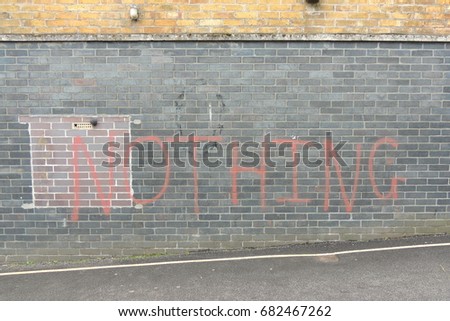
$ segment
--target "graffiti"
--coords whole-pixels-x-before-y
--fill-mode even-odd
[[[391,138],[383,138],[376,141],[372,148],[369,159],[369,175],[372,187],[375,194],[379,199],[394,199],[398,198],[397,190],[397,186],[399,181],[405,182],[406,180],[405,178],[397,177],[393,178],[391,182],[391,188],[388,194],[384,195],[380,192],[377,185],[373,167],[374,165],[374,161],[375,155],[380,146],[384,144],[390,145],[395,148],[399,147],[397,141]]]
[[[213,136],[219,135],[220,136],[224,127],[222,120],[222,116],[225,112],[225,108],[226,106],[224,102],[223,96],[219,94],[216,94],[216,97],[218,101],[219,105],[219,112],[217,128],[213,130]],[[210,123],[212,120],[213,116],[211,106],[209,110],[210,112]]]
[[[130,149],[137,144],[145,142],[152,142],[158,144],[163,152],[164,158],[166,163],[170,164],[170,157],[168,152],[167,145],[163,143],[161,139],[155,136],[148,136],[139,138],[130,143],[127,149],[125,154],[126,159],[129,159]],[[140,204],[149,204],[154,202],[163,196],[168,187],[170,182],[170,178],[171,166],[165,166],[165,174],[164,183],[157,195],[150,199],[142,200],[144,199],[136,199],[132,193],[130,187],[128,187],[128,191],[131,197],[135,203]],[[196,213],[200,213],[198,202],[198,171],[196,166],[193,166],[194,192],[194,203]],[[217,137],[205,136],[195,136],[195,142],[204,142],[217,141],[221,139]],[[169,138],[164,140],[164,142],[168,143],[172,143],[176,140],[183,143],[189,143],[189,137],[185,137],[175,136],[175,138]],[[196,161],[196,144],[192,144],[193,151],[192,155],[194,163]],[[124,177],[127,183],[126,185],[129,186],[128,181],[129,177],[124,174]],[[124,170],[125,172],[125,165]]]
[[[198,148],[201,142],[210,147],[222,141],[222,136],[178,136],[162,138],[155,136],[148,136],[138,138],[128,144],[124,156],[123,177],[129,198],[136,204],[145,205],[153,203],[162,198],[170,185],[172,166],[168,149],[168,144],[175,143],[183,143],[189,145],[191,161],[196,165]],[[333,147],[332,137],[328,135],[322,144],[294,139],[274,139],[274,143],[290,147],[290,155],[293,159],[293,164],[298,164],[296,159],[300,157],[298,151],[300,147],[313,145],[317,149],[324,147],[325,157],[325,178],[323,210],[328,212],[330,208],[330,194],[332,170],[334,170],[338,181],[341,197],[347,213],[352,212],[360,182],[362,150],[361,144],[356,144],[356,161],[351,188],[351,192],[347,190],[342,171],[342,163],[338,154],[339,146]],[[164,162],[164,181],[156,195],[148,199],[137,198],[133,195],[128,167],[130,160],[131,148],[144,143],[156,144],[162,151]],[[97,196],[106,215],[110,214],[112,208],[111,204],[114,186],[112,176],[113,165],[109,167],[109,190],[106,194],[97,176],[97,173],[90,154],[82,138],[77,136],[73,138],[74,150],[74,207],[72,220],[77,221],[80,206],[79,197],[80,183],[79,174],[79,162],[81,155],[86,159],[89,172],[97,191]],[[262,208],[266,207],[267,198],[266,194],[267,146],[263,144],[264,149],[258,153],[254,153],[258,160],[256,166],[244,166],[239,154],[239,142],[232,142],[229,146],[232,153],[231,160],[231,165],[228,170],[231,178],[230,195],[231,204],[239,206],[239,185],[238,178],[243,173],[253,173],[259,178],[260,204]],[[393,176],[390,181],[390,190],[386,193],[381,192],[377,183],[376,171],[374,169],[377,153],[383,145],[395,150],[399,145],[394,138],[380,138],[371,147],[368,162],[368,171],[369,179],[374,195],[379,199],[398,199],[398,188],[399,182],[405,182],[405,178]],[[292,166],[291,174],[292,176],[291,193],[289,197],[275,199],[276,203],[287,204],[307,204],[313,200],[306,198],[302,198],[299,191],[299,166]],[[199,197],[199,187],[198,166],[192,166],[193,188],[193,200],[195,213],[200,214]],[[110,161],[114,162],[111,156]]]
[[[175,118],[176,125],[178,129],[179,134],[182,135],[183,135],[182,126],[181,124],[182,112],[185,106],[185,100],[184,102],[185,97],[185,93],[183,92],[178,96],[177,101],[174,102],[176,111]]]
[[[91,157],[87,148],[86,144],[84,144],[80,136],[76,136],[74,139],[74,156],[73,160],[74,170],[74,209],[72,215],[72,220],[77,221],[78,219],[78,213],[80,206],[80,179],[79,160],[79,156],[80,152],[83,152],[84,159],[86,159],[89,167],[89,170],[94,180],[94,183],[97,190],[97,195],[99,196],[102,206],[103,210],[106,215],[109,215],[111,210],[112,189],[113,184],[112,173],[112,167],[110,168],[109,173],[109,192],[105,198],[105,196],[96,171]]]

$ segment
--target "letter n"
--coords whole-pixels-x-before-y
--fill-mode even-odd
[[[80,136],[76,136],[73,141],[74,143],[74,155],[73,159],[74,171],[74,209],[72,215],[72,220],[77,222],[79,217],[80,197],[80,176],[79,161],[80,153],[82,152],[85,159],[89,168],[90,177],[92,178],[97,191],[97,195],[100,199],[103,210],[106,215],[109,215],[111,210],[111,198],[113,194],[112,189],[114,185],[113,176],[113,169],[111,166],[109,169],[109,193],[105,196],[102,189],[101,183],[100,183],[96,169],[86,144],[85,144]]]

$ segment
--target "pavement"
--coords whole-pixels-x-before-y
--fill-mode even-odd
[[[63,300],[113,300],[142,301],[223,300],[298,301],[385,300],[450,300],[450,235],[429,237],[419,237],[391,240],[354,243],[350,242],[307,244],[259,250],[255,249],[238,251],[194,253],[182,256],[168,256],[126,261],[111,260],[76,263],[43,264],[31,266],[1,266],[0,271],[0,301],[36,300],[45,301]]]

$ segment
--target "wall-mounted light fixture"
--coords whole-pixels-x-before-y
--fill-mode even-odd
[[[139,8],[135,5],[131,5],[130,8],[130,19],[134,21],[137,21],[139,18]]]

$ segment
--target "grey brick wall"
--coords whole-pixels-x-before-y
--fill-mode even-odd
[[[421,234],[446,233],[450,231],[449,193],[450,137],[450,43],[318,42],[76,42],[70,43],[48,42],[13,43],[2,42],[0,49],[0,261],[15,261],[83,258],[90,256],[120,256],[207,249],[266,246],[309,241],[363,240]],[[169,167],[140,166],[136,148],[132,153],[131,182],[135,200],[134,207],[114,207],[107,216],[103,207],[79,207],[76,221],[71,207],[39,207],[34,205],[29,124],[19,122],[19,115],[29,116],[76,115],[90,116],[117,115],[131,116],[131,141],[150,136],[169,142],[177,134],[184,139],[190,134],[207,136],[225,146],[232,141],[261,143],[247,150],[263,155],[262,143],[266,134],[279,141],[316,141],[325,145],[327,131],[332,133],[332,146],[345,141],[340,153],[345,164],[337,167],[334,160],[309,168],[302,163],[293,169],[285,165],[292,160],[291,148],[282,156],[276,148],[271,151],[275,167],[260,162],[254,169],[235,165],[251,158],[238,154],[231,168],[223,164],[213,169],[202,164],[196,168],[175,166],[171,148]],[[323,149],[310,149],[311,160],[325,160],[327,152]],[[199,161],[203,155],[203,140],[195,153]],[[182,160],[187,160],[189,152],[181,149]],[[304,156],[302,145],[298,142],[297,151]]]

